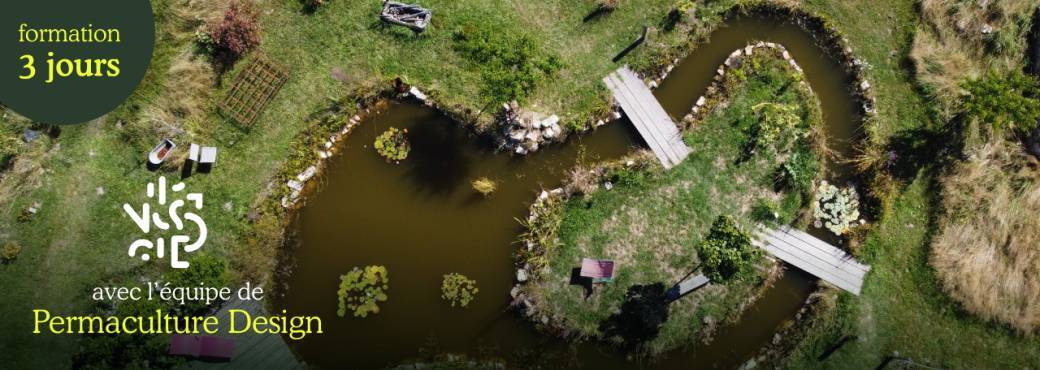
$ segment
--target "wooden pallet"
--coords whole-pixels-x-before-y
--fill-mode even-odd
[[[228,94],[220,104],[221,111],[230,118],[243,125],[252,126],[270,102],[287,81],[288,75],[285,69],[269,60],[266,55],[259,55],[244,69],[236,77]]]

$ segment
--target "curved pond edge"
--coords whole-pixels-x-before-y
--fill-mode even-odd
[[[570,185],[571,179],[566,179],[562,187],[542,191],[531,204],[525,224],[527,231],[521,235],[519,242],[523,249],[517,254],[516,269],[516,283],[510,293],[513,300],[511,305],[542,331],[565,338],[580,339],[598,339],[570,335],[576,331],[559,322],[559,318],[549,316],[541,303],[525,290],[527,283],[540,278],[539,271],[534,260],[549,253],[546,243],[552,243],[555,237],[554,225],[547,227],[530,227],[545,219],[555,219],[549,216],[559,211],[571,196],[579,196],[583,193]],[[745,83],[725,78],[728,70],[738,68],[745,58],[773,58],[782,61],[788,71],[798,76],[797,88],[809,105],[812,130],[818,130],[823,125],[818,98],[804,77],[804,73],[782,44],[755,42],[735,50],[719,67],[706,95],[702,96],[683,121],[683,132],[700,123],[712,109],[728,100],[733,90]],[[754,284],[753,293],[744,299],[739,307],[721,320],[707,325],[691,339],[705,343],[712,341],[720,326],[737,324],[745,311],[760,299],[783,274],[783,264],[767,255],[766,277]],[[590,172],[593,176],[590,182],[596,184],[596,192],[605,190],[606,175],[613,170],[624,169],[646,170],[659,167],[657,160],[644,149],[620,159],[602,162],[577,170]],[[813,140],[814,150],[822,156],[826,152],[824,140]]]
[[[277,281],[276,277],[291,273],[291,229],[292,221],[310,193],[316,190],[327,160],[338,150],[337,144],[369,116],[378,112],[392,100],[405,101],[416,100],[471,128],[475,128],[480,121],[473,109],[460,106],[443,106],[437,103],[438,91],[413,89],[398,78],[359,88],[334,101],[331,107],[312,114],[311,123],[292,140],[285,163],[271,178],[266,189],[255,198],[248,217],[257,228],[244,237],[247,250],[235,253],[259,253],[247,261],[260,262],[242,272],[247,276],[272,286],[276,295],[283,288],[271,283]],[[803,9],[764,2],[735,6],[721,18],[728,19],[736,15],[756,15],[789,19],[811,34],[825,51],[838,60],[855,83],[849,89],[861,110],[863,119],[859,126],[866,128],[876,114],[873,92],[865,76],[868,65],[855,57],[847,39],[838,32],[827,18],[807,12]],[[688,45],[675,48],[675,58],[661,61],[648,70],[656,71],[649,80],[652,87],[658,85],[676,65],[697,48],[701,40],[692,40]],[[809,313],[795,318],[795,323],[778,332],[786,336],[797,336],[801,322],[806,321],[818,311],[809,309],[816,300],[811,296],[802,310]],[[603,116],[587,123],[583,132],[592,130],[617,112],[617,106],[611,106]],[[783,344],[775,339],[772,344],[762,349],[760,354],[772,353],[771,357],[780,358],[775,352]],[[323,119],[316,117],[326,113],[333,113],[341,119]],[[835,291],[822,288],[817,293],[837,295]],[[707,33],[727,23],[722,21],[708,29]],[[560,141],[574,132],[565,132]]]

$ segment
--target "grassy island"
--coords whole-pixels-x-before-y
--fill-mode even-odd
[[[601,327],[624,302],[626,293],[632,286],[662,283],[666,289],[677,283],[701,264],[696,247],[718,216],[731,215],[745,231],[758,222],[776,212],[777,221],[785,223],[796,219],[805,200],[798,186],[790,191],[775,191],[785,187],[778,178],[779,167],[797,153],[801,156],[816,156],[809,139],[801,140],[791,149],[779,153],[767,148],[753,149],[760,123],[761,104],[768,103],[791,107],[806,129],[820,125],[819,103],[801,82],[801,76],[779,57],[762,53],[748,60],[723,83],[728,93],[713,111],[683,134],[692,153],[683,163],[665,172],[660,166],[610,166],[599,179],[588,179],[585,174],[597,166],[583,166],[575,170],[567,188],[582,191],[559,204],[553,215],[542,216],[537,222],[551,222],[560,217],[556,242],[545,248],[548,262],[528,289],[535,302],[535,313],[553,318],[553,326],[581,337],[598,338],[604,335]],[[760,286],[770,277],[772,264],[760,260],[755,275],[712,284],[670,304],[668,318],[660,328],[660,334],[645,344],[648,353],[658,353],[708,338],[716,325],[737,319],[746,302],[754,299]],[[614,282],[595,286],[587,299],[581,286],[568,284],[573,270],[584,257],[612,259],[616,265]],[[611,183],[607,191],[601,183]]]

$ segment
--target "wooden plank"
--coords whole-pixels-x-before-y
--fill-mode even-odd
[[[861,270],[864,274],[869,271],[870,267],[852,259],[852,256],[844,251],[829,244],[803,231],[787,226],[783,226],[778,231],[791,236],[810,245],[818,250],[851,264]]]
[[[653,95],[652,91],[648,88],[638,76],[626,66],[618,70],[617,74],[628,83],[626,85],[634,95],[637,100],[638,105],[645,110],[648,115],[650,127],[658,132],[658,137],[663,139],[663,143],[672,151],[672,158],[677,163],[681,162],[686,156],[688,149],[682,141],[678,129]]]
[[[823,247],[808,243],[803,239],[795,238],[794,234],[773,230],[769,230],[761,232],[764,237],[779,239],[796,248],[798,248],[818,259],[822,262],[837,268],[844,270],[858,279],[862,279],[866,274],[869,269],[856,261],[849,255],[837,248],[827,244],[806,234],[805,235],[826,247]]]
[[[681,162],[689,154],[690,150],[682,140],[681,135],[675,124],[656,100],[649,89],[636,74],[626,67],[622,68],[606,76],[603,80],[641,135],[664,166],[668,169]]]
[[[665,168],[671,168],[674,164],[671,157],[665,149],[663,144],[659,143],[655,132],[650,131],[651,129],[643,123],[643,112],[638,108],[638,104],[633,103],[628,96],[628,91],[623,86],[623,82],[619,81],[612,75],[608,75],[604,80],[614,93],[615,97],[638,131],[650,147]]]
[[[678,161],[683,160],[689,152],[689,148],[685,144],[677,127],[670,117],[654,96],[652,92],[642,81],[634,71],[625,66],[617,72],[632,82],[632,83],[642,101],[642,105],[648,109],[650,114],[657,119],[655,127],[668,139],[668,143],[672,145],[672,149],[676,151]]]
[[[860,263],[843,251],[803,232],[787,227],[777,230],[759,227],[755,244],[761,247],[775,256],[809,273],[857,295],[860,293],[865,276],[870,267]]]
[[[763,248],[775,256],[805,271],[840,287],[841,288],[858,293],[859,278],[853,277],[844,271],[819,259],[799,248],[786,243],[785,241],[771,238],[758,241]]]
[[[854,284],[845,281],[839,278],[831,271],[817,267],[817,266],[802,260],[798,257],[788,253],[787,250],[771,247],[768,243],[756,240],[754,243],[780,259],[806,272],[842,289],[857,295],[859,294],[859,288]]]
[[[679,295],[681,296],[686,294],[706,284],[710,281],[706,276],[702,275],[698,275],[679,283]]]

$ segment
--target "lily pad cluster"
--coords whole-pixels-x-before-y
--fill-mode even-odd
[[[374,147],[378,153],[389,161],[400,161],[406,159],[410,150],[410,145],[406,137],[407,129],[402,130],[392,126],[388,130],[378,136],[375,140]]]
[[[388,288],[388,273],[385,266],[366,266],[363,270],[356,267],[348,273],[340,276],[341,281],[338,292],[339,302],[338,316],[344,317],[349,310],[356,317],[366,317],[370,313],[374,314],[379,312],[378,302],[382,302],[388,299],[386,292]]]
[[[468,278],[464,275],[456,273],[451,273],[443,276],[442,289],[442,298],[450,302],[453,307],[457,305],[461,307],[466,307],[476,296],[479,290],[476,286],[476,281]]]
[[[860,218],[858,193],[851,187],[840,188],[822,180],[818,187],[814,201],[814,217],[816,227],[824,227],[836,235],[846,235]]]

